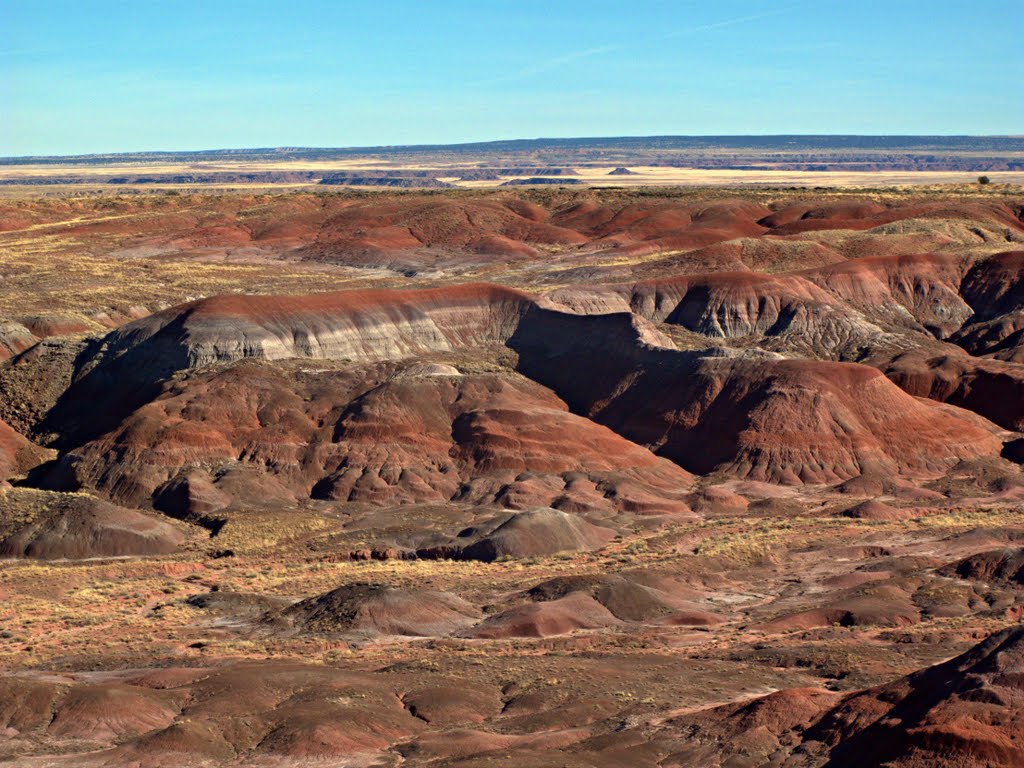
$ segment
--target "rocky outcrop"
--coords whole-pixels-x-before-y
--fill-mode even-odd
[[[798,275],[768,275],[751,272],[719,272],[638,283],[632,286],[629,297],[630,309],[653,322],[679,326],[711,339],[778,339],[787,351],[824,359],[854,359],[861,350],[886,343],[886,335],[882,328],[806,277]]]
[[[0,320],[0,362],[9,359],[31,347],[39,340],[30,330],[21,323],[11,320]]]
[[[166,310],[124,326],[107,337],[105,360],[113,360],[129,352],[144,351],[141,357],[155,362],[166,357],[163,372],[249,358],[272,360],[300,357],[361,361],[401,358],[460,347],[503,342],[515,330],[531,299],[524,293],[494,285],[471,285],[416,291],[351,291],[301,296],[219,296]]]
[[[940,338],[945,338],[958,329],[972,316],[973,310],[960,294],[960,283],[969,265],[969,260],[962,257],[930,254],[863,257],[824,267],[806,274],[807,278],[847,304],[875,318],[924,330]]]
[[[766,764],[790,756],[800,764],[836,766],[884,765],[899,768],[958,768],[972,764],[1008,768],[1024,762],[1024,751],[1018,738],[1024,725],[1024,691],[1021,672],[1024,664],[1024,629],[1013,628],[998,632],[960,656],[879,687],[844,696],[814,689],[787,689],[750,701],[705,711],[670,721],[669,730],[685,730],[688,743],[664,763],[724,766],[738,754],[750,764]]]
[[[313,358],[355,362],[395,359],[477,345],[500,344],[512,334],[532,301],[522,292],[491,285],[466,285],[425,291],[354,291],[296,296],[223,296],[178,306],[120,327],[105,338],[101,348],[79,367],[75,382],[48,417],[54,431],[62,430],[64,446],[111,430],[134,409],[159,395],[161,382],[179,371],[250,358],[266,360]],[[85,404],[106,402],[100,414]]]

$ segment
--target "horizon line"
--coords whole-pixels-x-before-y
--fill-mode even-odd
[[[466,148],[502,144],[574,141],[578,142],[622,140],[705,139],[809,139],[832,138],[856,139],[860,138],[919,139],[991,139],[1024,140],[1024,134],[980,134],[958,133],[927,134],[891,133],[808,133],[724,134],[666,134],[587,136],[546,136],[526,138],[510,138],[463,142],[332,146],[312,146],[292,145],[237,147],[210,147],[199,149],[163,149],[121,150],[68,154],[46,154],[0,155],[0,163],[12,160],[93,158],[146,155],[186,155],[190,154],[319,151],[369,152],[387,150],[425,150],[443,148]]]

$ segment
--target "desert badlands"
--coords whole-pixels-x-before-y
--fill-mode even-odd
[[[892,766],[909,767],[1024,766],[1024,194],[1012,184],[870,190],[651,188],[542,185],[510,189],[373,191],[355,189],[35,191],[6,194],[0,208],[0,762],[14,766],[658,766]]]

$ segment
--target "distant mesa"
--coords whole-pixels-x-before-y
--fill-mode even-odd
[[[502,177],[498,170],[494,169],[478,168],[480,169],[459,169],[457,178],[461,181],[499,181]]]
[[[777,136],[694,136],[586,137],[507,140],[475,143],[334,148],[253,148],[179,152],[115,153],[103,155],[0,158],[0,164],[15,170],[24,165],[53,165],[62,176],[68,167],[85,166],[94,172],[73,174],[78,183],[88,183],[103,166],[193,166],[192,176],[217,176],[218,172],[199,172],[207,164],[217,165],[240,161],[258,168],[260,163],[322,163],[409,164],[427,168],[457,159],[460,163],[486,165],[532,165],[544,160],[560,166],[593,161],[593,157],[612,157],[626,165],[680,166],[710,169],[873,171],[963,171],[966,180],[973,182],[977,173],[997,171],[1021,171],[1024,167],[1020,157],[1024,141],[1016,136],[927,136],[781,135]],[[237,179],[271,171],[229,174]],[[11,177],[13,183],[24,183],[24,173]],[[282,170],[275,173],[294,175],[303,172]],[[53,178],[37,173],[33,178]]]
[[[637,175],[636,173],[628,168],[620,166],[614,169],[607,174],[613,176],[618,176]]]
[[[499,186],[505,187],[528,186],[563,185],[579,185],[583,183],[580,179],[540,176],[536,176],[525,178],[508,180]]]
[[[502,178],[513,177],[556,177],[575,176],[579,173],[572,168],[536,166],[538,167],[485,167],[466,169],[457,169],[460,181],[497,181]],[[442,177],[445,173],[439,173]]]
[[[400,188],[451,188],[452,184],[440,181],[437,177],[437,172],[402,170],[397,171],[344,171],[334,172],[324,175],[318,183],[322,185],[349,186],[366,186]]]

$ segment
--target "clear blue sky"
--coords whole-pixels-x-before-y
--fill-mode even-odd
[[[874,134],[1024,134],[1024,8],[1019,0],[867,0],[677,1],[477,0],[467,2],[407,0],[99,1],[0,0],[0,155],[269,146],[336,146],[456,142],[508,138],[679,134],[867,133]]]

